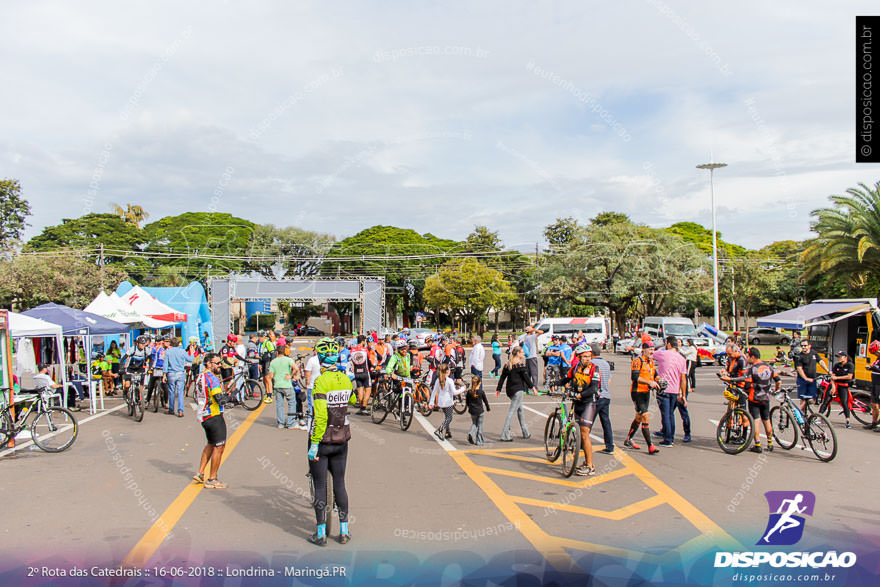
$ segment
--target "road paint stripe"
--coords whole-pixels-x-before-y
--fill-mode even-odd
[[[124,403],[123,404],[83,419],[84,420],[77,421],[77,426],[81,426],[86,423],[98,418],[102,417],[119,410],[128,405]],[[0,453],[0,457],[7,456],[16,453],[14,452],[33,445],[32,439],[21,443],[17,443],[15,447],[6,450]]]
[[[139,568],[144,567],[180,519],[204,488],[202,484],[191,482],[168,507],[136,545],[132,549],[124,559],[121,566]],[[226,462],[240,441],[267,405],[264,401],[255,411],[254,410],[228,440],[221,461],[221,465]]]
[[[515,504],[503,490],[490,479],[488,475],[471,461],[466,455],[459,451],[448,453],[459,466],[489,498],[501,512],[551,565],[559,571],[566,572],[576,568],[573,558],[559,544],[556,538],[550,535],[540,528],[519,506]]]
[[[562,477],[556,478],[510,470],[484,466],[474,463],[474,465],[484,472],[529,480],[544,483],[549,483],[574,488],[586,488],[633,474],[633,472],[628,470],[624,467],[607,473],[590,477],[586,477],[583,481],[572,481]],[[545,464],[550,464],[545,461]]]
[[[615,451],[613,456],[636,475],[640,480],[662,497],[694,526],[703,533],[716,538],[716,544],[727,546],[733,548],[744,548],[736,540],[701,511],[662,481],[632,457],[620,451]]]
[[[544,447],[523,447],[519,448],[511,448],[489,449],[461,449],[461,452],[467,453],[488,454],[511,452],[543,451]]]
[[[658,556],[642,552],[588,542],[562,537],[554,537],[555,542],[562,547],[580,550],[628,560],[635,560],[649,562],[656,562],[660,560]]]
[[[458,451],[456,447],[446,440],[442,440],[438,439],[434,432],[436,429],[426,418],[416,411],[414,414],[416,420],[425,430],[429,435],[432,438],[437,442],[448,452]]]
[[[540,499],[511,495],[510,499],[520,504],[591,516],[615,521],[619,521],[666,503],[662,497],[658,495],[653,496],[632,504],[610,511],[601,510]]]

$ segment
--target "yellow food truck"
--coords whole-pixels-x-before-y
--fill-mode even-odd
[[[814,350],[830,365],[835,353],[844,350],[855,363],[856,388],[867,389],[872,378],[866,368],[874,359],[867,352],[868,345],[874,340],[880,340],[880,312],[876,298],[860,298],[856,299],[829,299],[817,300],[809,304],[758,319],[757,326],[793,330],[808,329],[808,338]]]

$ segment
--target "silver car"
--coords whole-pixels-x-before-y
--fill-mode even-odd
[[[754,345],[762,344],[779,345],[785,345],[789,344],[791,339],[790,335],[773,328],[751,328],[748,333],[748,343]]]

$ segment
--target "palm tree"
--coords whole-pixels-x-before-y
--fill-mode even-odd
[[[149,218],[149,214],[145,210],[145,209],[138,205],[126,204],[125,208],[117,204],[112,204],[113,213],[120,217],[125,221],[140,226],[141,222]]]
[[[871,188],[861,182],[860,187],[846,189],[847,195],[833,195],[829,198],[836,206],[814,210],[811,214],[815,219],[811,228],[818,236],[810,241],[802,257],[805,264],[804,278],[822,276],[839,279],[856,291],[875,290],[880,272],[880,181]]]

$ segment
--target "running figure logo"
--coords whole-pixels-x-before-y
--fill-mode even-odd
[[[812,516],[815,504],[815,495],[808,491],[773,491],[764,493],[769,505],[770,513],[768,523],[763,536],[756,545],[774,545],[778,546],[793,545],[801,539],[805,525],[804,515]]]

